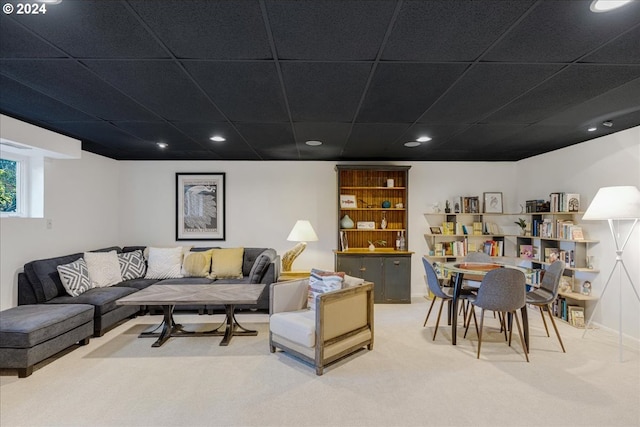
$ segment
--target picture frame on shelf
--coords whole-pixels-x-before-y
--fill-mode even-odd
[[[356,196],[354,195],[341,194],[340,197],[340,207],[343,209],[348,209],[357,208]]]
[[[503,213],[503,196],[502,192],[483,192],[484,213]]]
[[[435,227],[431,226],[430,229],[431,234],[442,234],[442,229],[440,227],[436,226]]]
[[[225,173],[176,173],[176,240],[225,240]]]

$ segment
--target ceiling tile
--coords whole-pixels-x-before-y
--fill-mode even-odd
[[[477,1],[473,0],[457,1],[443,0],[445,1],[404,1],[402,7],[382,56],[383,60],[461,61],[471,61],[476,59],[535,2],[533,1]]]
[[[67,57],[64,53],[47,43],[17,22],[3,14],[0,17],[0,58],[40,58]]]
[[[395,9],[395,2],[385,1],[369,1],[365,2],[352,0],[322,1],[299,0],[294,2],[288,1],[266,1],[270,25],[273,32],[273,36],[279,59],[322,60],[372,60],[376,58]]]
[[[420,117],[431,105],[462,73],[468,66],[464,64],[447,64],[383,63],[378,66],[357,119],[358,122],[401,122],[412,123]]]
[[[282,63],[282,69],[283,79],[288,98],[293,121],[326,121],[349,122],[353,120],[371,70],[371,64],[319,63]]]
[[[265,59],[272,58],[260,6],[258,1],[237,0],[217,1],[204,0],[196,1],[129,1],[131,6],[178,59],[198,58],[217,59]]]

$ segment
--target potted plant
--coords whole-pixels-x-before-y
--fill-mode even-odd
[[[525,235],[527,223],[526,223],[525,219],[521,218],[518,218],[518,221],[513,222],[521,228],[521,234],[524,235]]]
[[[450,203],[447,199],[445,202],[445,213],[449,213],[451,212]]]
[[[375,245],[377,244],[381,246],[386,246],[386,240],[377,240],[373,241],[373,242],[369,240],[368,242],[369,244],[369,248],[368,246],[369,251],[375,251],[376,246]]]

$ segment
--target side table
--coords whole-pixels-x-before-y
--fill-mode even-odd
[[[278,281],[287,281],[303,279],[309,278],[310,274],[310,271],[307,271],[300,270],[296,271],[282,271],[278,277]]]

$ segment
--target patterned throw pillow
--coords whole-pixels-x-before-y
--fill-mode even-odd
[[[86,261],[82,258],[80,258],[72,263],[56,266],[61,279],[62,284],[69,295],[76,297],[80,295],[93,287],[90,281]]]
[[[308,304],[308,308],[311,310],[315,310],[317,296],[321,294],[340,289],[341,290],[345,274],[342,272],[332,272],[312,269],[309,281]]]
[[[85,252],[83,257],[87,265],[90,279],[93,287],[107,287],[122,282],[122,277],[120,271],[120,267],[116,251],[102,252]]]
[[[215,279],[219,279],[230,278],[239,279],[243,278],[242,269],[244,253],[244,247],[238,248],[212,249],[212,262],[210,278]]]
[[[210,273],[211,263],[211,258],[212,254],[210,249],[209,251],[197,252],[190,252],[185,255],[182,266],[182,274],[186,277],[208,277]]]
[[[172,248],[157,248],[153,247],[149,248],[148,266],[145,278],[148,279],[157,279],[180,278],[184,277],[181,272],[183,256],[183,248],[179,246]]]
[[[146,263],[141,250],[135,250],[135,251],[117,254],[120,268],[121,275],[123,280],[130,280],[144,277],[146,270]]]

